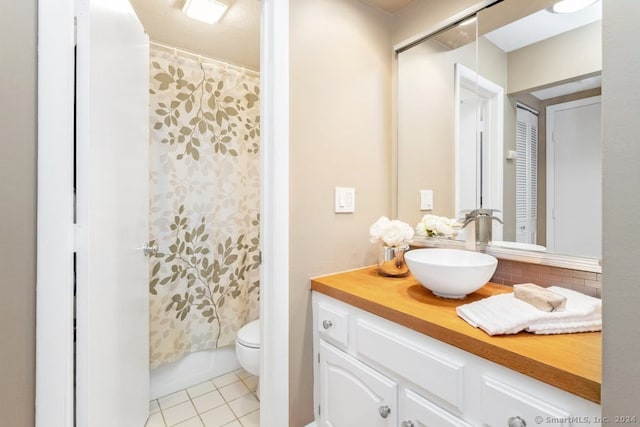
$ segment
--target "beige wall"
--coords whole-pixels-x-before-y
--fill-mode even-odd
[[[26,427],[34,425],[35,395],[35,341],[36,189],[36,43],[37,8],[35,0],[3,2],[0,12],[0,92],[2,100],[0,104],[0,121],[4,134],[0,140],[0,228],[1,232],[0,243],[0,363],[0,424],[13,427]]]
[[[394,210],[399,218],[413,225],[425,213],[415,207],[419,202],[417,189],[434,189],[434,204],[435,210],[431,213],[450,216],[454,205],[453,184],[453,145],[448,149],[446,145],[439,145],[438,149],[447,160],[436,164],[436,168],[429,170],[425,168],[420,172],[414,173],[413,165],[403,172],[408,175],[403,180],[415,183],[409,187],[404,184],[399,184],[399,180],[401,171],[393,165],[393,181],[394,187],[392,193]],[[392,44],[396,45],[425,32],[433,30],[446,19],[455,14],[478,3],[474,0],[451,0],[446,2],[438,0],[419,0],[411,2],[392,16]],[[406,151],[406,144],[402,146],[397,135],[403,131],[395,121],[396,128],[393,133],[391,144],[394,154],[401,155],[401,151]],[[398,100],[400,83],[398,79],[399,65],[399,56],[395,56],[393,67],[393,80],[394,102]],[[404,160],[392,158],[393,162],[404,168]],[[396,120],[397,109],[402,107],[398,104],[394,109],[394,121]],[[453,141],[453,135],[451,130],[445,135]],[[425,179],[433,188],[425,187]],[[414,156],[410,161],[417,161],[419,156]],[[450,120],[454,120],[452,114]]]
[[[602,35],[601,22],[598,21],[517,50],[509,53],[508,58],[509,76],[507,92],[514,93],[555,83],[602,71]]]
[[[445,49],[439,43],[429,40],[398,54],[398,217],[414,225],[426,212],[456,218],[460,213],[455,211],[454,165],[455,157],[454,88],[455,64],[460,63],[473,70],[478,69],[480,75],[502,87],[506,87],[507,75],[507,55],[485,39],[479,38],[479,64],[476,66],[476,44],[471,43],[454,50]],[[505,96],[505,115],[503,127],[506,148],[515,149],[515,121],[513,112],[508,108],[509,99]],[[419,211],[419,189],[432,189],[434,193],[434,209],[430,212]],[[505,215],[514,214],[515,200],[506,198],[503,209]],[[513,208],[507,203],[513,203]]]
[[[390,16],[355,0],[292,0],[290,4],[290,111],[290,266],[290,426],[299,427],[313,421],[313,381],[310,277],[375,263],[375,246],[369,242],[369,227],[380,215],[391,215],[390,145],[391,135],[391,63]],[[347,186],[356,188],[355,214],[335,214],[333,198],[335,186]]]
[[[603,82],[602,97],[603,119],[603,207],[603,327],[603,414],[612,418],[617,415],[636,416],[636,420],[640,419],[640,409],[638,405],[638,385],[640,381],[640,365],[637,358],[640,353],[640,333],[638,327],[640,323],[640,247],[638,233],[640,229],[640,194],[637,189],[640,178],[640,145],[637,140],[640,129],[640,50],[640,28],[636,20],[640,13],[640,3],[636,0],[604,1],[603,10]]]
[[[416,225],[425,213],[429,213],[450,217],[456,217],[454,205],[455,201],[454,146],[455,135],[454,108],[455,64],[459,63],[475,71],[476,66],[475,42],[450,51],[435,40],[428,40],[398,55],[398,218],[412,225]],[[433,211],[420,211],[419,192],[423,189],[433,189]]]

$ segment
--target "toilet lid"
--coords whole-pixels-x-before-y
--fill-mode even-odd
[[[261,320],[257,319],[245,325],[238,331],[237,336],[237,342],[245,346],[253,348],[260,348],[260,321]]]

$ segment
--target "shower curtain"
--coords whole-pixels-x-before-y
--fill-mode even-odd
[[[174,361],[191,352],[211,349],[233,343],[238,329],[259,315],[259,194],[260,190],[259,149],[259,78],[236,67],[190,59],[152,48],[150,60],[150,243],[158,245],[158,252],[150,261],[150,368]]]

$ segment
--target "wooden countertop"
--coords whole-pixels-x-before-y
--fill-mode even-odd
[[[311,289],[427,335],[496,363],[594,402],[600,403],[601,375],[601,332],[552,335],[539,335],[523,332],[516,335],[490,336],[483,331],[473,327],[457,316],[455,308],[459,305],[478,300],[498,293],[511,292],[511,287],[489,283],[479,290],[461,300],[450,300],[436,297],[411,275],[403,278],[390,278],[379,275],[375,266],[311,279]]]

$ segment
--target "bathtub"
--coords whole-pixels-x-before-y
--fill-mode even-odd
[[[150,371],[150,401],[164,396],[201,383],[205,381],[225,374],[240,368],[239,364],[236,357],[234,344],[213,350],[192,353],[177,361],[163,365]]]

